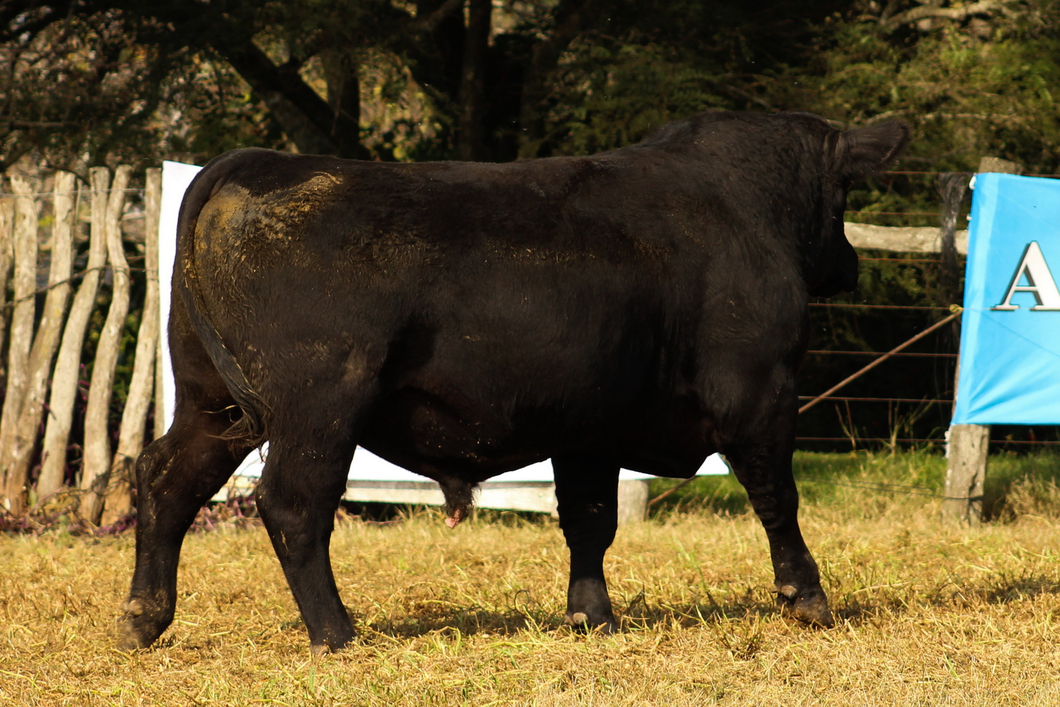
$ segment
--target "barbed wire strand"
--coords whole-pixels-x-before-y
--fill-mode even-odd
[[[950,309],[952,314],[903,344],[884,354],[857,373],[800,408],[800,413],[823,399],[886,402],[908,402],[912,400],[883,398],[839,398],[828,395],[891,356],[903,355],[899,351],[959,315],[960,311],[953,311],[954,307],[883,305],[844,303],[812,303],[809,306],[860,309],[937,311]],[[814,479],[801,482],[864,489],[944,499],[963,500],[930,491],[926,487],[885,483],[827,481]],[[79,272],[67,279],[50,285],[22,298],[3,304],[3,309],[12,308],[23,302],[37,297],[53,289],[79,280],[92,271],[103,271],[114,268],[108,264]],[[61,195],[86,195],[96,193],[110,193],[114,190],[79,189],[75,191],[51,191],[20,194],[0,191],[0,199],[45,198]],[[938,216],[937,212],[880,212],[850,211],[851,214],[903,217],[923,217]],[[943,173],[938,171],[893,170],[881,173],[885,175],[936,176]],[[648,502],[649,507],[685,486],[698,477],[692,477],[681,482]],[[940,443],[944,440],[875,438],[860,441]],[[832,351],[814,351],[807,353],[835,355],[868,355],[876,352]],[[1060,444],[1056,442],[1039,441],[1008,440],[1004,443],[1024,444]],[[878,260],[933,263],[937,260],[924,260],[865,258],[874,261]],[[841,441],[849,438],[797,438],[803,441]],[[131,194],[146,194],[143,188],[128,188],[121,191]],[[1030,174],[1025,176],[1055,178],[1060,175]],[[146,272],[145,268],[128,267],[127,272]],[[931,404],[952,402],[947,400],[917,401]],[[942,357],[947,354],[929,354]],[[799,396],[804,400],[810,396]]]
[[[147,272],[146,268],[127,267],[115,269],[110,264],[86,269],[77,273],[66,279],[37,290],[21,298],[4,303],[0,308],[4,310],[12,309],[24,302],[34,299],[42,294],[46,294],[51,290],[78,281],[91,272],[95,271],[118,270],[123,270],[127,272]]]
[[[42,198],[43,197],[52,197],[57,195],[72,196],[100,193],[104,193],[108,194],[115,190],[108,189],[100,190],[86,189],[79,190],[54,192],[56,191],[37,192],[33,192],[29,194],[21,194],[5,191],[0,192],[0,198],[7,198],[14,199],[30,197]],[[142,188],[127,188],[120,191],[129,194],[143,194],[147,191]]]

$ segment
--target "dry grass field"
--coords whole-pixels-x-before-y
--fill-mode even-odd
[[[347,516],[336,531],[332,548],[340,590],[361,631],[361,640],[344,652],[313,659],[296,610],[263,529],[226,526],[189,535],[183,550],[177,620],[153,649],[125,654],[114,649],[114,623],[133,568],[133,535],[92,537],[57,530],[0,537],[0,704],[8,705],[741,705],[1060,705],[1060,551],[1060,502],[1054,480],[1060,473],[1057,457],[995,462],[989,506],[997,519],[978,530],[949,525],[937,518],[943,461],[921,454],[893,456],[801,455],[798,472],[804,492],[803,529],[817,557],[838,618],[834,630],[810,630],[782,619],[772,608],[770,567],[763,533],[731,480],[701,480],[646,522],[621,528],[607,564],[612,595],[624,629],[617,636],[579,635],[561,627],[568,557],[555,520],[482,512],[451,532],[436,511],[417,511],[383,524]]]

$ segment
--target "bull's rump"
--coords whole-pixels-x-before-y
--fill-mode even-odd
[[[243,155],[244,164],[228,165],[197,216],[191,266],[208,318],[270,410],[282,411],[307,389],[323,388],[365,415],[358,443],[392,461],[424,474],[437,467],[485,477],[563,452],[606,447],[632,469],[691,476],[707,453],[704,429],[686,430],[672,424],[675,412],[693,405],[680,374],[679,330],[687,330],[700,277],[690,268],[698,242],[678,237],[689,225],[674,215],[673,194],[651,186],[650,159],[638,162],[635,176],[615,157],[492,165],[379,165],[254,151]]]

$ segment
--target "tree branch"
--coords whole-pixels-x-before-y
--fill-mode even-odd
[[[249,36],[237,36],[214,42],[213,48],[225,58],[263,100],[301,151],[330,153],[345,157],[363,157],[359,139],[359,125],[353,125],[341,112],[337,114],[299,75],[292,67],[278,67],[255,45]]]
[[[84,0],[87,9],[97,12],[105,8],[119,9],[133,17],[147,18],[176,29],[154,38],[155,42],[164,42],[175,35],[196,34],[201,44],[209,47],[232,66],[266,105],[281,128],[302,152],[325,153],[345,157],[367,157],[367,152],[360,144],[359,120],[348,111],[336,111],[301,78],[299,71],[302,61],[297,56],[278,66],[254,42],[254,25],[245,14],[228,14],[222,4],[209,4],[194,0],[169,0],[165,3],[144,3],[140,0]]]
[[[24,121],[12,120],[7,123],[9,128],[13,130],[47,129],[52,128],[57,128],[76,127],[81,125],[81,122],[71,121]]]
[[[1005,0],[982,0],[962,7],[943,7],[932,5],[923,5],[886,17],[886,11],[880,22],[881,28],[886,32],[891,32],[903,25],[909,24],[926,19],[944,19],[960,21],[977,14],[989,14],[1002,8]]]
[[[414,33],[429,33],[434,31],[441,22],[454,12],[462,8],[465,0],[447,0],[442,5],[424,17],[416,17],[410,24],[410,31]]]

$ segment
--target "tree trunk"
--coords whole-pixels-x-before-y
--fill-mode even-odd
[[[448,114],[455,113],[446,102],[457,103],[460,90],[466,37],[466,29],[463,7],[464,1],[455,5],[447,0],[417,0],[417,20],[412,26],[408,50],[414,58],[410,68],[417,83],[435,94],[435,101],[439,100]]]
[[[4,194],[0,192],[0,351],[3,351],[8,319],[8,311],[6,295],[8,280],[13,263],[14,219],[14,202],[12,198],[4,198]],[[4,379],[5,364],[0,359],[0,379]]]
[[[595,0],[561,0],[555,9],[556,26],[551,35],[534,45],[523,83],[520,104],[520,137],[519,158],[539,157],[544,136],[545,103],[548,96],[548,77],[555,69],[562,54],[587,24],[590,13],[595,10]]]
[[[94,360],[85,421],[84,465],[81,483],[82,495],[80,507],[81,516],[95,525],[99,522],[107,489],[111,464],[111,450],[108,435],[108,420],[116,366],[129,304],[130,285],[128,268],[122,247],[121,219],[131,167],[123,165],[116,170],[106,209],[106,234],[108,258],[113,275],[112,299],[100,336]]]
[[[458,101],[460,110],[457,136],[458,142],[457,149],[460,159],[476,161],[487,159],[485,124],[485,73],[491,23],[492,0],[469,0],[469,17],[464,49],[462,73]]]
[[[359,140],[361,107],[360,102],[360,82],[358,74],[359,68],[346,52],[324,51],[321,56],[325,78],[328,104],[334,113],[329,135],[334,142],[341,143],[343,139],[339,132],[356,129],[358,142],[354,156],[361,158],[369,158],[368,150],[360,145]]]
[[[42,454],[42,469],[37,485],[38,497],[44,498],[60,490],[64,482],[68,444],[81,369],[80,367],[85,334],[95,302],[102,268],[106,265],[106,240],[105,221],[110,176],[107,167],[91,169],[91,186],[92,192],[89,254],[84,275],[74,297],[68,316],[55,366],[49,402],[50,414],[47,419]]]
[[[38,248],[38,232],[39,204],[33,195],[38,186],[20,177],[11,177],[11,184],[16,195],[14,247],[14,308],[10,335],[7,378],[2,416],[0,420],[0,480],[2,484],[0,501],[7,510],[16,515],[22,513],[25,479],[17,477],[10,466],[12,461],[8,452],[13,448],[15,435],[28,380],[30,352],[33,335]]]
[[[13,479],[11,488],[19,478],[28,487],[33,457],[40,439],[40,429],[45,410],[44,402],[47,396],[48,382],[59,341],[71,289],[70,281],[74,255],[73,236],[76,217],[74,195],[77,180],[72,173],[60,172],[55,177],[53,204],[54,212],[51,242],[51,259],[48,290],[30,356],[28,378],[11,447],[5,447],[3,453],[8,461],[7,467]]]
[[[147,417],[151,401],[159,331],[158,230],[161,194],[161,170],[151,168],[147,173],[145,200],[145,252],[147,284],[135,354],[134,370],[121,423],[118,446],[110,472],[111,493],[106,497],[102,523],[106,525],[114,524],[131,514],[135,461],[143,447]]]

